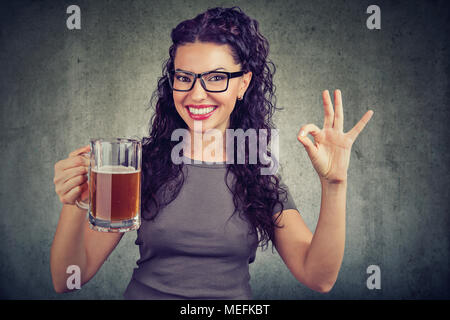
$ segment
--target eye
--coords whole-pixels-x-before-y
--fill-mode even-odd
[[[181,75],[175,75],[175,79],[178,81],[183,82],[189,82],[191,81],[189,77]]]
[[[212,74],[214,75],[209,75],[207,80],[210,81],[222,81],[226,79],[226,75],[220,74]]]

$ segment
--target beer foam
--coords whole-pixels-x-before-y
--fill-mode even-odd
[[[138,170],[133,167],[128,167],[117,165],[106,165],[99,168],[93,168],[92,171],[98,173],[117,174],[127,174],[131,173],[140,172],[140,170]]]

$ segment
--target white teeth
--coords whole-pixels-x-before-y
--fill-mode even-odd
[[[208,113],[214,110],[215,109],[214,107],[202,108],[193,108],[189,107],[189,111],[193,114],[200,115]]]

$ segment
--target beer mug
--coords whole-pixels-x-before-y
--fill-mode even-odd
[[[141,166],[142,146],[141,141],[133,139],[119,138],[101,138],[90,140],[91,153],[85,154],[89,156],[90,161],[88,177],[89,185],[89,204],[77,200],[75,203],[78,207],[88,211],[89,226],[94,230],[105,232],[125,232],[138,229],[141,222]]]

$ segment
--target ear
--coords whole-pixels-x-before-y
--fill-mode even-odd
[[[239,90],[239,97],[243,97],[251,81],[252,77],[252,72],[250,71],[244,74],[243,74],[240,87]]]

